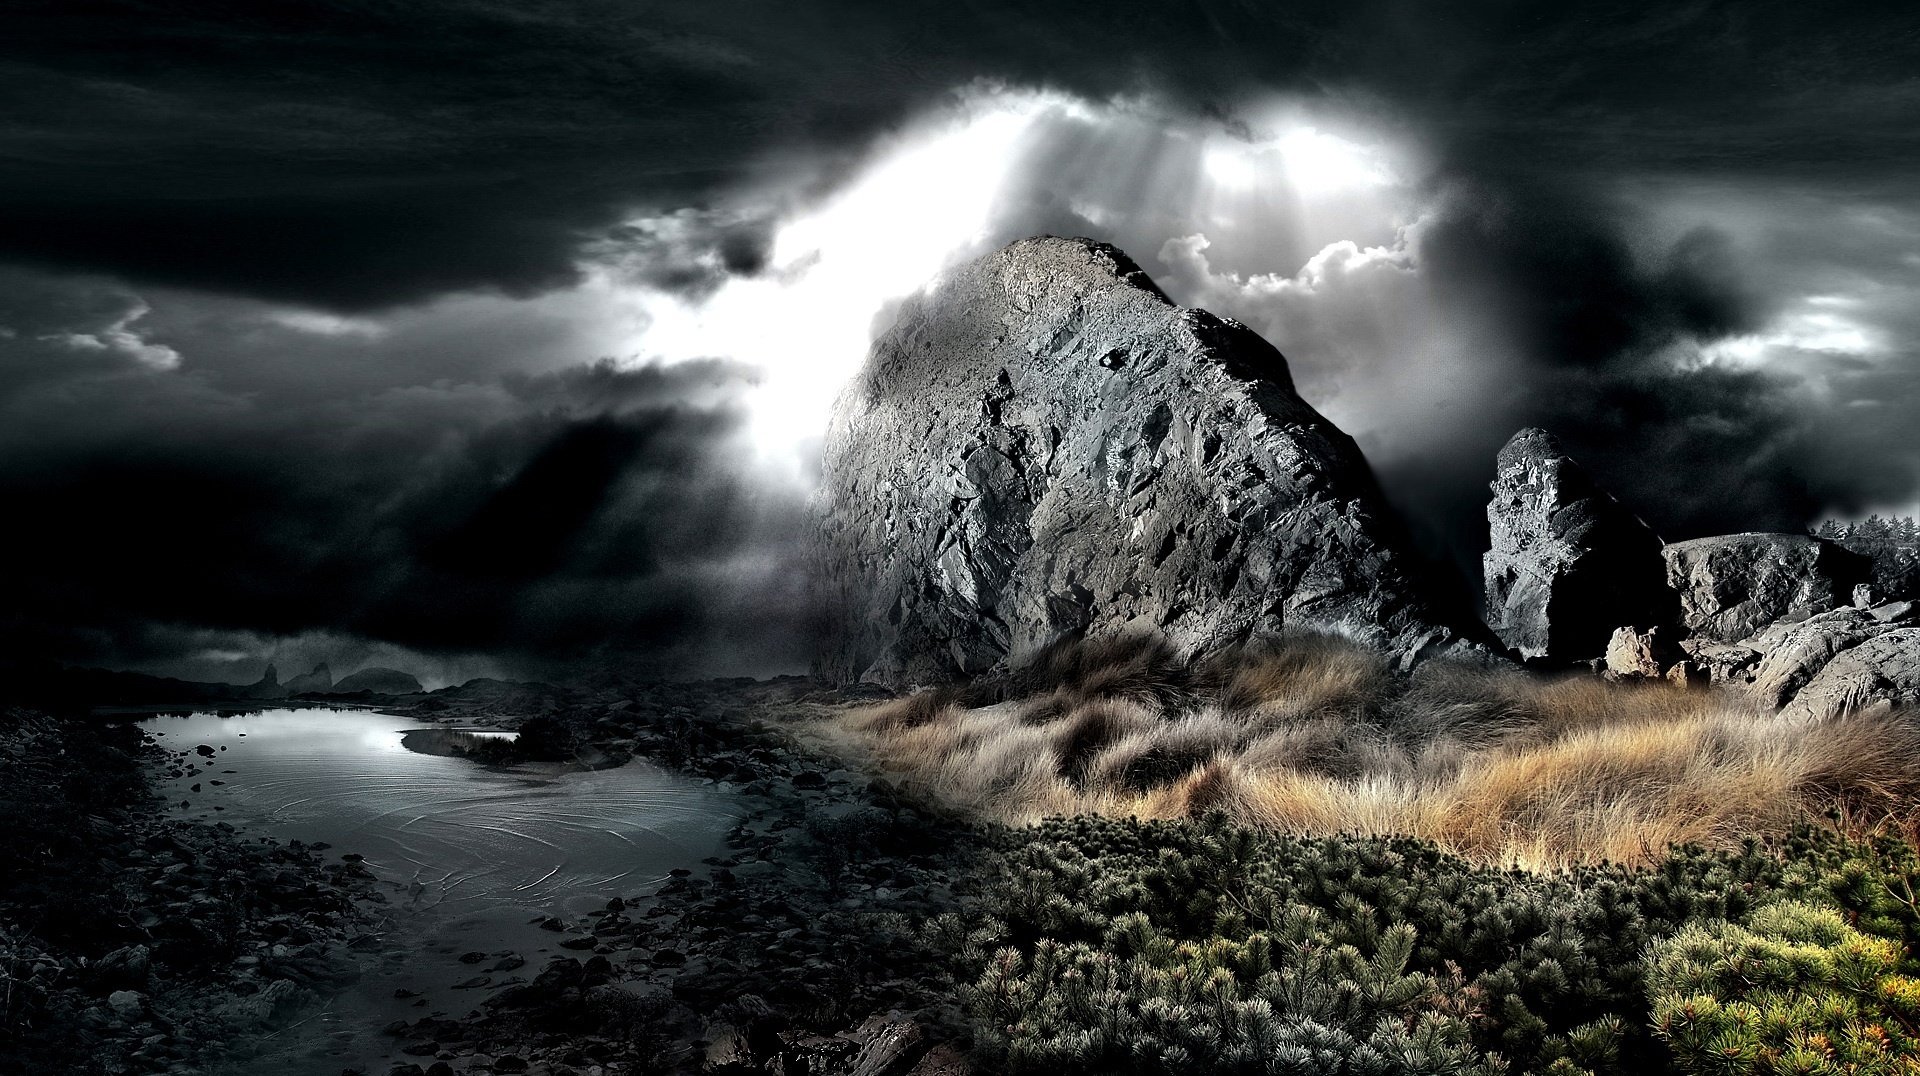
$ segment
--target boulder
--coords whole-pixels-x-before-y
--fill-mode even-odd
[[[893,1015],[874,1015],[848,1036],[860,1046],[845,1071],[850,1076],[901,1076],[910,1069],[926,1049],[924,1033],[914,1021]]]
[[[1831,719],[1872,707],[1903,707],[1920,703],[1920,627],[1903,627],[1881,633],[1835,656],[1797,692],[1782,714],[1810,721]]]
[[[1877,619],[1888,624],[1905,623],[1914,619],[1917,607],[1913,601],[1897,601],[1875,606],[1868,611]]]
[[[1418,585],[1420,571],[1356,444],[1298,396],[1281,354],[1244,325],[1174,305],[1120,250],[1088,239],[1025,239],[954,271],[907,304],[836,405],[825,443],[816,567],[824,616],[815,673],[826,679],[898,687],[962,679],[1061,637],[1155,631],[1190,652],[1298,626],[1344,632],[1389,652],[1403,666],[1425,656],[1472,651],[1455,617],[1443,614]]]
[[[1751,681],[1753,668],[1763,655],[1748,645],[1726,644],[1704,639],[1681,640],[1680,646],[1694,664],[1707,672],[1710,681],[1717,683],[1732,682],[1746,683]]]
[[[1684,657],[1671,664],[1663,678],[1676,688],[1689,689],[1705,688],[1712,683],[1712,670],[1691,658]]]
[[[1738,642],[1779,621],[1796,621],[1851,604],[1854,585],[1871,574],[1871,561],[1833,543],[1804,535],[1750,533],[1704,538],[1670,544],[1664,548],[1668,584],[1678,593],[1681,620],[1692,635],[1721,642]]]
[[[1655,679],[1664,676],[1675,663],[1683,659],[1684,653],[1672,639],[1670,629],[1658,627],[1637,631],[1632,626],[1622,626],[1612,633],[1605,650],[1604,662],[1607,673],[1615,677]]]
[[[109,987],[133,989],[146,987],[149,978],[151,966],[151,949],[145,945],[132,945],[115,950],[101,959],[92,970],[96,982]]]
[[[1564,662],[1589,659],[1606,651],[1613,628],[1624,625],[1643,628],[1673,622],[1677,609],[1675,596],[1666,583],[1661,540],[1648,526],[1606,493],[1544,430],[1532,428],[1520,431],[1500,451],[1487,514],[1492,546],[1483,558],[1487,623],[1498,637],[1524,658]]]

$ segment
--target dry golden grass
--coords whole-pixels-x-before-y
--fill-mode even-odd
[[[1908,822],[1920,793],[1920,716],[1882,713],[1817,724],[1786,721],[1721,693],[1431,665],[1409,680],[1392,676],[1375,656],[1340,639],[1312,636],[1274,642],[1186,665],[1155,641],[1123,640],[1052,651],[996,685],[898,700],[851,713],[832,732],[925,795],[980,816],[1017,824],[1074,812],[1164,819],[1220,809],[1248,823],[1301,834],[1410,834],[1483,862],[1545,870],[1593,862],[1651,863],[1672,843],[1725,846],[1831,812],[1865,822]]]

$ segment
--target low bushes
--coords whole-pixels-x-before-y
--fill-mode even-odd
[[[1911,854],[1898,842],[1859,843],[1809,827],[1772,846],[1749,841],[1735,850],[1672,849],[1652,870],[1598,865],[1550,875],[1489,868],[1409,838],[1279,836],[1237,825],[1218,812],[1198,821],[1144,822],[1081,816],[996,832],[997,850],[975,908],[933,920],[928,943],[950,955],[982,1068],[1011,1074],[1178,1073],[1554,1073],[1563,1076],[1673,1072],[1914,1072],[1910,944],[1915,932]]]
[[[1920,933],[1920,908],[1913,885],[1920,866],[1906,843],[1884,838],[1860,844],[1831,839],[1803,846],[1790,863],[1776,900],[1742,919],[1694,922],[1652,947],[1646,959],[1653,1026],[1686,1072],[1795,1076],[1799,1074],[1853,1074],[1871,1076],[1920,1073],[1920,971],[1913,956]]]
[[[1914,1021],[1920,1016],[1920,981],[1899,972],[1907,953],[1898,943],[1854,929],[1836,909],[1798,902],[1784,902],[1757,911],[1746,926],[1724,921],[1690,925],[1657,947],[1647,969],[1655,1026],[1685,1070],[1700,1072],[1808,1074],[1819,1073],[1920,1073],[1920,1042]]]

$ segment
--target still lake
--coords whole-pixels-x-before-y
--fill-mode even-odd
[[[204,743],[216,751],[197,774],[162,780],[162,791],[182,817],[229,822],[244,834],[331,844],[329,855],[360,853],[392,899],[392,927],[379,950],[361,955],[362,977],[246,1063],[251,1071],[269,1060],[287,1072],[339,1073],[344,1066],[384,1072],[396,1042],[376,1034],[387,1022],[435,1013],[463,1016],[500,985],[533,975],[556,954],[561,936],[534,922],[546,916],[569,917],[604,906],[610,898],[649,894],[677,867],[692,867],[723,850],[721,839],[743,810],[731,795],[642,761],[593,772],[565,772],[550,768],[491,769],[462,758],[411,750],[404,741],[421,722],[365,710],[287,709],[228,716],[211,713],[154,716],[142,723],[168,749],[187,752]],[[525,966],[509,973],[482,974],[505,952],[525,958]],[[486,963],[461,963],[461,954],[487,953]]]

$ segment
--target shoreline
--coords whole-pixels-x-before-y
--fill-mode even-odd
[[[193,1072],[244,1052],[359,973],[348,951],[368,943],[373,907],[384,901],[356,856],[325,856],[326,847],[243,834],[230,824],[172,818],[157,794],[156,774],[167,765],[190,768],[205,760],[190,751],[167,755],[134,726],[9,708],[0,739],[6,769],[2,815],[15,837],[11,855],[31,855],[36,863],[13,863],[0,902],[8,979],[4,1071],[138,1073]],[[86,827],[71,849],[60,831],[37,824],[36,813],[58,824],[63,814]]]

